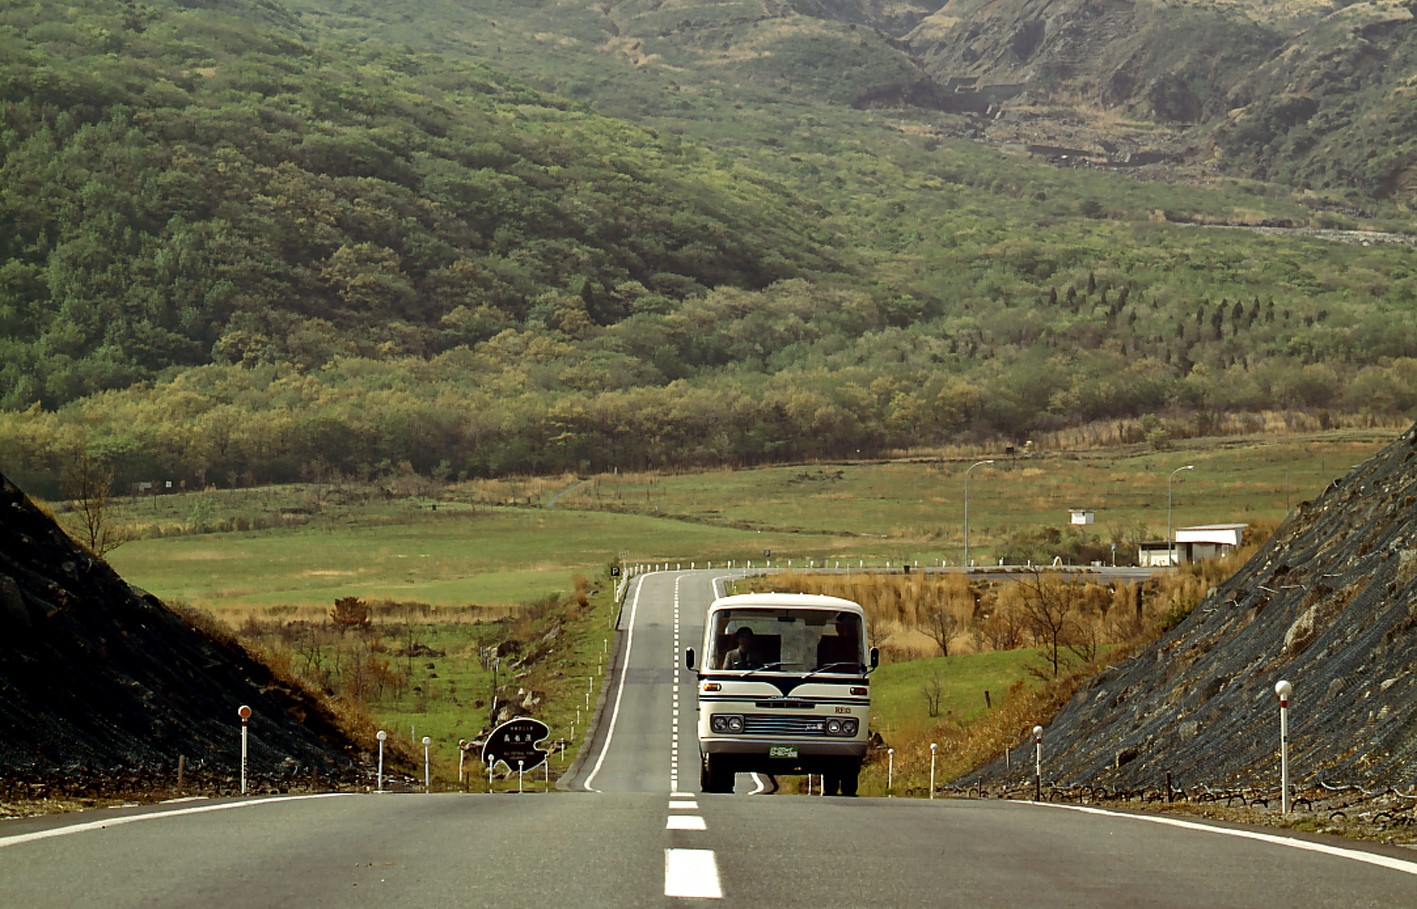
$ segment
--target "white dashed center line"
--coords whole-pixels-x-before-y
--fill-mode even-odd
[[[715,855],[710,849],[665,849],[665,893],[667,897],[719,899],[723,897]]]
[[[706,825],[701,815],[678,813],[698,811],[698,803],[693,794],[679,791],[679,776],[681,653],[681,606],[680,589],[681,575],[675,581],[673,604],[673,651],[670,656],[673,668],[670,755],[670,798],[666,829],[672,831],[705,831]],[[665,850],[665,897],[708,899],[721,899],[723,895],[715,855],[712,850],[701,849],[670,848]]]

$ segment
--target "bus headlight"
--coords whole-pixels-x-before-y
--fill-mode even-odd
[[[736,715],[713,714],[710,719],[710,729],[716,733],[742,733],[744,726],[743,717]]]

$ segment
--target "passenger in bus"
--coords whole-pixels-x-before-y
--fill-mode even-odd
[[[817,668],[822,669],[837,664],[849,664],[836,667],[843,670],[851,667],[859,666],[861,657],[860,646],[857,636],[857,624],[853,617],[848,614],[843,613],[837,615],[835,622],[835,635],[825,634],[819,639],[817,649]]]

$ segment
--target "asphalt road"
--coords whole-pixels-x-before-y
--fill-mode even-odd
[[[755,778],[742,774],[734,795],[698,795],[691,673],[674,671],[684,646],[697,642],[712,575],[682,571],[638,578],[626,611],[626,641],[591,755],[566,792],[517,795],[375,794],[189,803],[0,822],[0,904],[19,907],[318,906],[665,906],[734,905],[776,907],[938,906],[949,907],[1417,907],[1417,853],[1329,840],[1297,840],[1267,832],[1022,803],[948,800],[838,799],[755,795]]]

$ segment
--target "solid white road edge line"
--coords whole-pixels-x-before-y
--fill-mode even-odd
[[[1375,865],[1417,876],[1417,863],[1389,856],[1256,831],[1221,827],[1164,816],[1140,815],[1117,812],[1095,807],[1051,803],[1031,802],[1029,804],[1161,824],[1186,829],[1247,839],[1339,857]]]
[[[104,820],[78,824],[0,838],[0,848],[55,837],[135,823],[222,810],[228,810],[293,801],[349,796],[355,793],[322,793],[316,794],[260,798],[237,802],[204,805],[188,808],[142,814],[111,817]]]
[[[583,785],[583,790],[593,792],[593,782],[604,762],[612,740],[625,688],[625,680],[631,656],[638,603],[644,580],[657,571],[639,576],[629,618],[629,623],[615,700],[609,724],[602,742],[602,748],[595,764]]]

